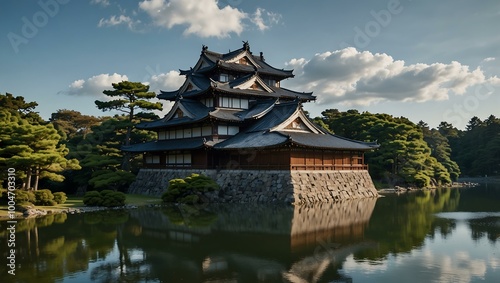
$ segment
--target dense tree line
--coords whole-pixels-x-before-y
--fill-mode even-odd
[[[314,119],[338,135],[362,141],[376,141],[380,144],[380,148],[366,155],[372,177],[376,180],[394,185],[412,185],[420,187],[445,184],[449,183],[458,176],[458,172],[446,168],[444,164],[437,160],[436,155],[424,138],[424,133],[423,129],[406,118],[402,117],[396,117],[386,114],[373,114],[368,112],[360,113],[356,110],[350,110],[346,112],[341,112],[336,109],[332,109],[322,112],[322,116]],[[445,151],[440,157],[446,160],[452,167],[457,166],[449,158]]]
[[[336,109],[330,109],[322,112],[322,116],[313,119],[319,124],[336,134],[350,138],[365,141],[377,141],[380,145],[379,149],[367,154],[367,161],[373,178],[385,183],[423,186],[445,184],[455,180],[460,176],[471,176],[498,175],[500,171],[500,120],[492,115],[483,121],[476,117],[472,117],[465,130],[459,130],[447,122],[441,122],[438,128],[430,128],[423,120],[416,124],[403,117],[396,117],[386,114],[373,114],[368,112],[360,113],[354,109],[342,113]]]
[[[438,127],[439,132],[449,140],[452,152],[451,156],[460,166],[463,176],[472,176],[499,175],[500,171],[500,119],[493,115],[491,115],[483,121],[479,118],[475,116],[471,118],[465,130],[458,130],[449,123],[443,122]]]

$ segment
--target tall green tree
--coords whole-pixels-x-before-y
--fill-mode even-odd
[[[35,102],[26,102],[23,96],[18,96],[14,97],[14,95],[10,93],[4,94],[6,95],[0,94],[0,104],[3,109],[7,109],[18,113],[22,119],[25,119],[32,124],[41,124],[45,123],[42,118],[38,114],[38,113],[34,111],[39,104]]]
[[[152,102],[151,100],[157,96],[154,92],[149,92],[149,86],[143,84],[139,82],[122,81],[121,83],[112,83],[114,90],[105,90],[102,92],[113,100],[107,101],[102,101],[96,100],[95,103],[98,109],[105,111],[116,110],[125,113],[128,118],[128,123],[126,129],[126,134],[123,143],[126,146],[131,144],[131,137],[134,125],[135,125],[134,120],[140,119],[142,117],[151,117],[150,113],[142,112],[137,112],[145,110],[147,111],[156,110],[162,110],[162,104],[159,102]],[[124,153],[122,164],[122,169],[126,171],[130,171],[130,162],[132,158],[131,153]]]
[[[60,173],[65,170],[74,169],[80,169],[77,159],[66,159],[65,157],[69,152],[65,145],[60,143],[61,138],[51,124],[42,125],[36,124],[30,124],[27,119],[23,119],[18,112],[0,109],[0,122],[2,125],[0,132],[0,167],[8,168],[10,167],[15,168],[23,182],[22,188],[38,190],[39,179],[46,178],[51,180],[60,182],[64,180],[63,176]]]
[[[95,189],[99,190],[106,189],[111,189],[124,191],[135,178],[134,173],[121,169],[121,162],[123,159],[123,154],[121,148],[129,124],[128,117],[123,115],[105,119],[101,124],[92,127],[92,131],[77,147],[76,151],[78,155],[83,157],[80,162],[83,168],[79,175],[78,179],[82,185],[89,185],[91,189]],[[132,131],[131,138],[134,142],[143,139],[151,139],[151,133],[147,131]],[[133,172],[141,165],[142,158],[135,158],[131,160],[131,168]]]
[[[425,140],[431,149],[431,156],[435,157],[437,161],[443,165],[446,168],[450,175],[451,179],[456,181],[460,174],[460,169],[457,163],[451,159],[451,153],[452,151],[447,138],[437,129],[430,129],[428,125],[421,120],[417,125],[422,130]]]

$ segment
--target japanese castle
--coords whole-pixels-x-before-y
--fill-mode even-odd
[[[281,87],[281,81],[294,77],[293,71],[275,68],[267,63],[261,51],[259,55],[252,54],[248,42],[244,42],[242,48],[226,53],[220,53],[208,50],[207,46],[203,46],[198,60],[193,68],[179,71],[185,78],[183,85],[175,91],[161,91],[157,98],[175,102],[169,113],[159,120],[138,124],[137,128],[153,131],[157,133],[157,140],[124,147],[124,151],[143,154],[145,167],[151,169],[206,169],[229,170],[323,170],[367,170],[364,160],[364,153],[378,147],[377,143],[371,143],[352,140],[330,133],[311,121],[304,112],[302,105],[317,98],[310,92],[299,92]]]

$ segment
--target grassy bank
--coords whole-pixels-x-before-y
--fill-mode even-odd
[[[86,206],[83,203],[83,197],[69,196],[64,204],[59,204],[52,206],[37,206],[35,208],[50,211],[55,213],[72,208],[81,208]],[[142,206],[152,204],[158,204],[162,203],[161,198],[134,194],[126,194],[126,199],[125,204],[127,205]],[[4,219],[8,218],[8,205],[0,205],[0,219]],[[22,213],[16,211],[16,217],[20,218],[22,217]]]

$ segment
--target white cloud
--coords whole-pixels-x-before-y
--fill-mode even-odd
[[[343,264],[343,269],[347,271],[345,272],[352,273],[350,272],[354,273],[357,270],[363,270],[363,273],[368,274],[373,274],[386,272],[389,268],[388,263],[387,261],[365,261],[355,260],[353,255],[352,254],[348,256]]]
[[[150,85],[150,91],[154,91],[158,93],[161,90],[167,91],[174,90],[178,88],[182,85],[185,80],[185,76],[180,76],[179,72],[173,70],[166,73],[161,73],[157,75],[152,75],[149,82],[145,83]]]
[[[263,31],[268,29],[272,25],[278,24],[281,20],[282,16],[283,15],[275,13],[264,10],[266,9],[261,8],[257,8],[255,12],[253,14],[251,18],[251,22],[255,24],[259,30]]]
[[[109,0],[93,0],[89,3],[93,4],[100,5],[104,7],[109,6],[110,4]]]
[[[115,73],[111,75],[107,74],[102,74],[91,77],[85,80],[81,79],[75,81],[70,84],[67,90],[59,92],[61,94],[74,95],[83,96],[81,95],[94,96],[104,96],[102,91],[112,89],[112,83],[117,83],[123,81],[127,81],[128,79],[127,75],[122,75]]]
[[[220,9],[217,0],[172,0],[168,1],[162,0],[145,0],[139,3],[139,8],[147,13],[153,20],[156,25],[170,29],[176,25],[187,26],[183,33],[187,35],[193,34],[202,37],[213,37],[222,38],[229,37],[231,33],[240,34],[244,29],[243,19],[247,18],[247,14],[239,10],[228,5]]]
[[[135,26],[141,22],[138,20],[134,20],[128,16],[124,15],[121,15],[117,16],[113,15],[108,19],[101,18],[98,24],[98,27],[104,27],[122,25],[122,24],[128,26],[129,29],[134,30],[135,30]]]
[[[382,101],[397,101],[420,102],[435,100],[447,100],[450,94],[461,95],[465,93],[469,87],[485,83],[498,84],[500,80],[496,77],[486,78],[481,69],[469,70],[469,67],[454,61],[448,64],[441,63],[425,64],[416,64],[406,65],[404,61],[396,60],[384,53],[373,53],[366,51],[362,52],[350,47],[340,50],[316,54],[310,59],[301,58],[293,59],[286,63],[287,67],[295,70],[296,78],[289,83],[294,87],[304,91],[314,91],[319,103],[330,103],[339,102],[349,105],[367,105]]]
[[[494,57],[488,57],[482,60],[485,62],[488,62],[493,61],[497,58]]]
[[[439,267],[439,282],[455,282],[460,283],[471,282],[473,278],[479,278],[480,280],[484,280],[487,270],[487,263],[482,259],[475,259],[470,257],[469,253],[462,251],[456,251],[452,256],[448,255],[440,255],[431,253],[425,254],[423,259],[426,266],[432,266]]]
[[[178,89],[183,83],[185,80],[185,76],[180,76],[180,72],[173,70],[165,73],[154,74],[154,71],[152,72],[151,77],[148,78],[149,82],[143,82],[151,87],[149,90],[159,94],[160,90],[169,91]],[[161,117],[165,116],[170,110],[174,103],[169,101],[155,99],[152,101],[160,101],[163,105],[163,111],[154,111],[154,113]]]

